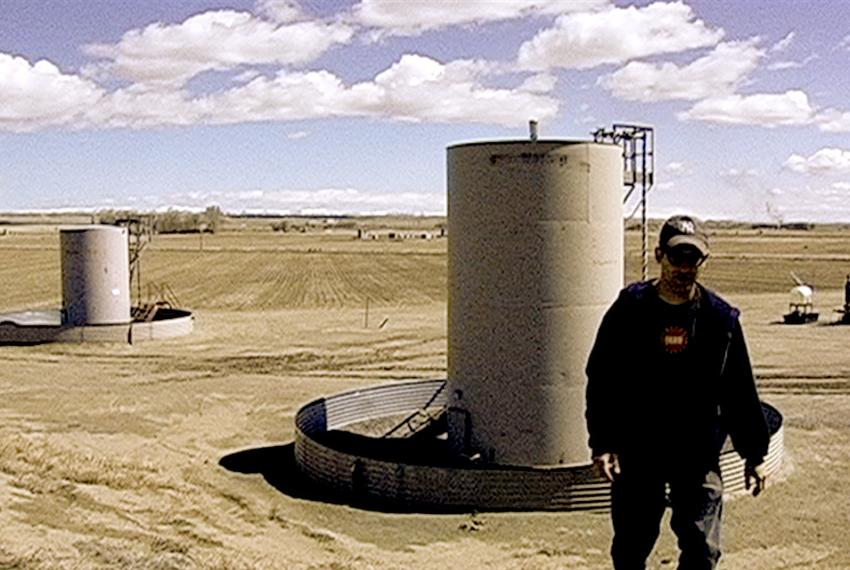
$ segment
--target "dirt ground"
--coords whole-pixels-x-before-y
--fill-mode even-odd
[[[446,364],[446,303],[372,305],[367,329],[363,307],[224,310],[197,308],[194,334],[183,338],[136,344],[0,346],[0,568],[185,568],[400,569],[607,569],[611,534],[607,515],[582,513],[492,513],[434,514],[373,512],[322,499],[300,485],[287,458],[297,408],[317,397],[401,378],[444,378]],[[845,570],[850,567],[848,490],[850,486],[850,326],[783,326],[775,323],[787,306],[787,293],[732,293],[726,297],[743,310],[745,329],[764,398],[784,414],[787,462],[783,473],[760,498],[743,497],[727,502],[723,568],[754,570],[803,569]],[[667,527],[652,558],[652,568],[675,568],[676,547]],[[841,290],[818,290],[824,321],[835,318],[829,311],[843,302]]]

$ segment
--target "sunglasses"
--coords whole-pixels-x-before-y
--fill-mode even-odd
[[[665,253],[671,264],[675,266],[682,266],[686,265],[694,267],[699,267],[704,263],[707,257],[695,250],[673,248],[666,250]]]

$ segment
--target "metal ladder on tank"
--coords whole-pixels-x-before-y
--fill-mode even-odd
[[[147,301],[140,301],[137,306],[133,307],[132,314],[132,320],[138,322],[150,322],[154,320],[158,311],[162,308],[172,308],[180,306],[179,300],[171,287],[166,283],[159,284],[151,283],[147,283]]]

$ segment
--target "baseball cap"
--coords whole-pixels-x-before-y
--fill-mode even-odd
[[[708,237],[704,230],[700,221],[690,216],[682,215],[676,215],[667,219],[664,223],[661,229],[659,239],[659,246],[663,249],[670,249],[682,245],[689,245],[694,247],[704,256],[709,255],[709,248]]]

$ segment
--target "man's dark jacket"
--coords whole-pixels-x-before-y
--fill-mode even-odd
[[[656,354],[658,338],[651,324],[657,322],[658,296],[653,282],[639,282],[625,288],[603,318],[586,369],[588,378],[586,418],[593,456],[608,452],[618,453],[622,459],[644,464],[657,460],[670,460],[705,469],[716,469],[721,449],[728,433],[736,450],[751,466],[761,463],[767,451],[769,433],[759,399],[737,309],[700,285],[694,311],[692,342],[686,367],[671,378],[669,371],[660,378],[657,364],[650,355]]]

